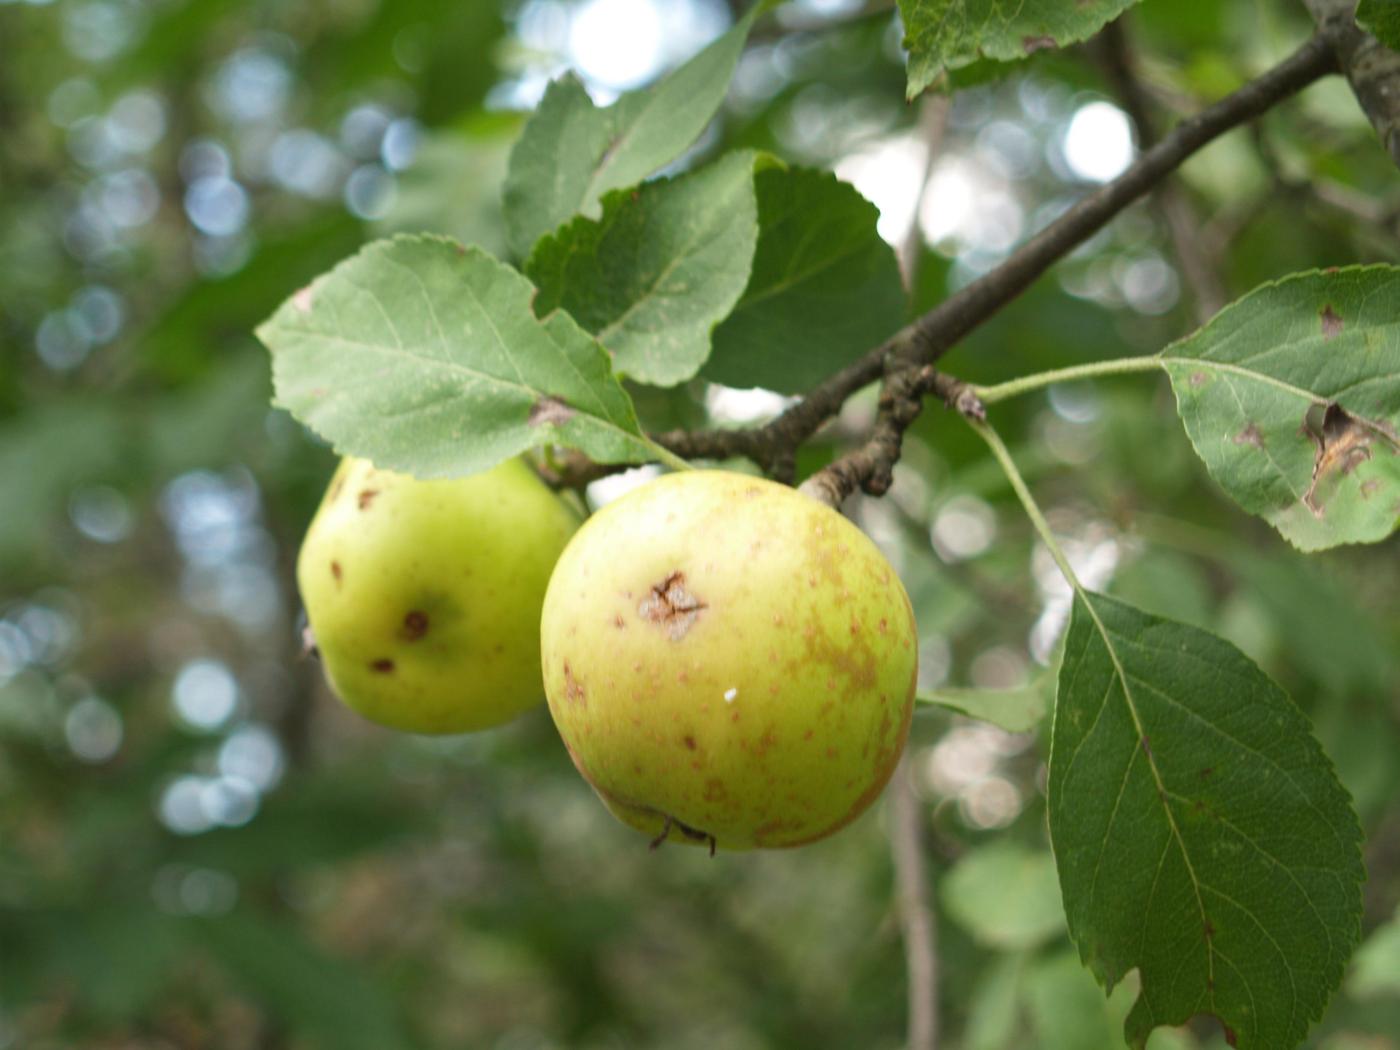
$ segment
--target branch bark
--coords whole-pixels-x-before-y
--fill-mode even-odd
[[[1354,15],[1357,0],[1303,0],[1319,28],[1320,35],[1327,40],[1351,86],[1359,104],[1376,131],[1393,162],[1400,167],[1400,54],[1386,47],[1355,24]]]

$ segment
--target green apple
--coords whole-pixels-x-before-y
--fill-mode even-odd
[[[457,479],[424,481],[378,468],[364,459],[343,460],[312,522],[298,557],[297,578],[314,638],[332,688],[350,708],[383,725],[418,733],[452,733],[476,730],[503,723],[542,700],[538,626],[544,594],[555,561],[577,527],[579,518],[522,461],[512,460],[486,472]]]
[[[664,475],[606,506],[585,523],[562,555],[549,584],[541,624],[543,672],[550,711],[576,766],[617,818],[662,842],[667,838],[729,849],[796,846],[822,838],[850,822],[875,800],[892,774],[907,737],[916,677],[916,631],[909,600],[894,570],[870,540],[840,514],[786,486],[721,470]]]

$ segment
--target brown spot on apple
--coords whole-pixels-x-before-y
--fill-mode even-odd
[[[406,641],[412,642],[420,639],[428,632],[429,622],[428,615],[420,610],[412,610],[405,614],[399,633],[400,637]]]
[[[581,705],[586,705],[586,693],[584,688],[575,676],[570,663],[566,660],[563,665],[563,672],[565,680],[564,695],[570,702]]]
[[[638,607],[638,613],[643,619],[666,629],[672,641],[678,641],[688,633],[700,612],[709,607],[688,589],[684,572],[674,570],[665,579],[654,585]]]

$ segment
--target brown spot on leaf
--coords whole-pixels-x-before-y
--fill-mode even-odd
[[[1190,385],[1194,387],[1200,387],[1205,383],[1208,377],[1204,371],[1196,371],[1191,374],[1189,378]]]
[[[342,567],[338,561],[332,560],[330,563],[330,571],[337,584],[341,583],[343,576]]]
[[[1206,767],[1201,769],[1199,775],[1202,780],[1209,779],[1214,773],[1214,767]]]
[[[1379,479],[1373,478],[1363,483],[1360,487],[1360,494],[1363,499],[1368,499],[1380,488],[1381,484]]]
[[[1232,1027],[1222,1021],[1222,1027],[1227,1045],[1233,1048],[1238,1046],[1237,1035]]]
[[[697,743],[693,735],[686,735],[683,739],[683,743],[688,750],[694,751],[697,747]]]
[[[687,589],[684,572],[674,571],[659,583],[654,585],[638,607],[638,613],[643,619],[667,628],[671,640],[678,640],[684,637],[698,616],[707,606]]]
[[[1344,325],[1341,316],[1337,314],[1330,303],[1325,305],[1319,315],[1321,323],[1321,329],[1325,341],[1330,341],[1342,333]]]
[[[534,427],[544,425],[561,425],[573,418],[576,412],[561,399],[551,396],[539,398],[532,406],[527,417],[527,426]]]
[[[1053,37],[1046,35],[1029,35],[1022,38],[1023,51],[1028,55],[1040,50],[1056,48],[1057,44]]]
[[[1361,464],[1372,458],[1372,444],[1378,436],[1388,441],[1388,436],[1353,416],[1334,401],[1325,406],[1313,405],[1304,418],[1304,430],[1315,445],[1315,459],[1310,484],[1303,498],[1304,504],[1320,519],[1325,513],[1325,497],[1319,495],[1320,487],[1337,477],[1349,475]]]
[[[1248,445],[1261,450],[1265,447],[1264,437],[1256,423],[1251,422],[1232,439],[1236,445]]]
[[[369,665],[370,669],[378,673],[392,673],[395,669],[395,663],[392,659],[386,658],[380,658],[372,661]]]
[[[413,610],[405,614],[399,634],[404,640],[412,642],[422,638],[427,632],[429,625],[429,619],[426,613],[418,610]]]
[[[364,489],[359,492],[357,498],[357,507],[362,511],[367,510],[379,494],[379,490],[373,489]]]

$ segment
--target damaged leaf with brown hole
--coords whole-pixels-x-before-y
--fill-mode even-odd
[[[910,603],[894,570],[871,541],[840,514],[788,487],[745,475],[713,470],[666,475],[605,506],[585,524],[563,554],[548,587],[541,624],[542,657],[549,707],[574,763],[615,816],[654,840],[734,850],[797,846],[823,838],[855,819],[879,796],[903,749],[911,716],[918,641]]]
[[[549,573],[578,523],[577,516],[521,461],[515,459],[486,472],[457,479],[424,481],[374,467],[368,460],[343,460],[309,529],[298,557],[298,582],[324,669],[334,691],[347,705],[369,719],[395,729],[424,733],[452,733],[484,729],[507,721],[543,699],[537,625]]]
[[[1225,309],[1198,332],[1166,349],[1162,355],[1188,435],[1215,480],[1241,507],[1270,521],[1288,541],[1305,550],[1384,540],[1400,525],[1400,268],[1371,266],[1298,274],[1260,288]]]

